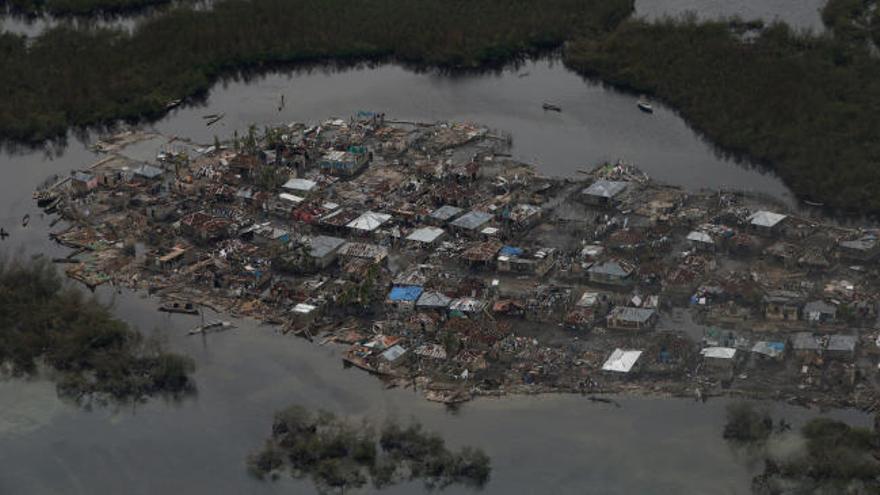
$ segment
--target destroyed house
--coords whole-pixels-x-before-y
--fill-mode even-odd
[[[423,227],[413,230],[406,238],[406,240],[419,244],[434,244],[443,239],[445,232],[442,228],[429,226],[427,227]]]
[[[606,324],[608,328],[618,330],[644,330],[653,328],[658,318],[656,311],[652,309],[625,307],[619,307],[614,308],[607,317]]]
[[[778,360],[784,357],[785,349],[785,342],[776,342],[760,341],[755,343],[751,349],[751,352],[764,358]]]
[[[472,210],[458,218],[450,223],[452,227],[459,231],[467,233],[473,233],[480,232],[494,217],[492,214],[476,210]]]
[[[880,252],[880,244],[876,235],[872,234],[868,234],[857,239],[841,241],[839,244],[839,251],[842,257],[853,260],[865,262],[875,259]]]
[[[832,359],[836,359],[851,360],[855,357],[855,353],[857,341],[857,337],[850,335],[833,334],[829,336],[825,349],[824,355]]]
[[[473,317],[481,315],[486,307],[486,302],[470,297],[463,297],[461,298],[453,299],[449,305],[449,311],[451,315],[461,317],[466,316]]]
[[[238,154],[229,159],[228,167],[233,173],[243,178],[248,178],[254,176],[255,172],[261,165],[261,159],[255,155],[243,154]]]
[[[311,180],[302,178],[291,178],[282,185],[282,189],[301,196],[310,194],[312,192],[317,189],[317,183]]]
[[[85,193],[95,189],[98,185],[98,181],[97,177],[90,173],[77,171],[71,175],[70,182],[71,188],[78,193]]]
[[[800,358],[809,358],[817,356],[821,349],[820,341],[811,333],[807,332],[797,332],[791,339],[791,346],[794,353]]]
[[[603,364],[601,370],[616,373],[629,373],[634,370],[639,359],[643,352],[639,350],[627,350],[616,348],[609,356]]]
[[[440,292],[432,291],[424,291],[416,302],[416,309],[437,310],[447,310],[452,300],[451,298]]]
[[[588,187],[582,190],[580,194],[582,199],[588,204],[598,206],[609,206],[613,205],[616,198],[628,187],[629,183],[624,181],[611,181],[603,179],[599,179]]]
[[[490,265],[493,261],[496,255],[502,247],[501,243],[497,241],[472,242],[462,253],[460,257],[468,266],[478,268]]]
[[[320,169],[324,172],[333,175],[346,177],[354,175],[361,171],[367,164],[369,160],[369,154],[365,148],[352,146],[346,151],[333,150],[325,154],[319,162]]]
[[[587,273],[589,281],[594,283],[616,285],[625,285],[632,282],[634,278],[635,268],[632,264],[623,260],[618,260],[612,259],[592,265],[588,268]]]
[[[348,208],[339,208],[319,218],[318,224],[326,230],[333,231],[345,231],[347,225],[360,216],[360,214]]]
[[[805,306],[803,310],[804,317],[807,321],[819,323],[832,323],[836,318],[837,310],[837,306],[834,305],[822,300],[808,302]]]
[[[173,248],[156,256],[155,261],[156,267],[162,270],[171,270],[189,262],[192,254],[189,248],[183,245],[175,245]]]
[[[499,272],[506,272],[532,274],[538,276],[542,276],[548,272],[553,266],[556,260],[556,250],[553,248],[548,248],[533,250],[527,250],[512,246],[503,246],[499,252],[497,259],[497,268]]]
[[[387,248],[378,245],[356,242],[347,242],[338,249],[338,255],[344,259],[361,259],[370,261],[373,263],[381,263],[387,258],[388,254]]]
[[[204,242],[222,239],[228,236],[230,226],[231,222],[224,218],[215,218],[203,212],[194,212],[183,217],[180,221],[181,230],[184,234],[196,239]]]
[[[748,219],[750,229],[757,234],[766,235],[776,235],[781,233],[784,227],[785,221],[788,217],[782,214],[762,210],[754,213]]]
[[[161,179],[164,173],[162,169],[146,164],[142,164],[133,170],[133,175],[138,178],[149,180]]]
[[[308,249],[308,255],[317,268],[325,268],[331,265],[336,259],[339,248],[346,242],[344,239],[328,236],[319,235],[309,238],[306,242]]]
[[[435,210],[429,215],[429,219],[433,222],[439,224],[445,224],[463,212],[461,208],[449,205],[445,205]]]
[[[763,298],[764,314],[766,319],[778,321],[794,321],[799,319],[800,314],[803,303],[803,296],[795,292],[783,290],[774,290],[767,293]]]
[[[735,359],[738,351],[734,348],[728,347],[707,347],[701,350],[701,354],[703,357],[703,361],[707,367],[723,370],[732,370],[735,365]]]
[[[528,204],[517,204],[511,208],[507,207],[502,211],[502,219],[512,224],[517,229],[521,230],[530,228],[537,224],[542,218],[543,209],[539,206]]]
[[[715,249],[715,243],[713,238],[706,232],[694,230],[687,235],[686,239],[691,247],[697,250],[703,250],[710,251]]]
[[[416,286],[393,286],[386,299],[387,304],[397,309],[413,309],[418,300],[423,292],[423,288]]]
[[[347,224],[346,226],[350,229],[361,232],[373,232],[391,219],[391,215],[372,211],[367,211],[362,214]]]

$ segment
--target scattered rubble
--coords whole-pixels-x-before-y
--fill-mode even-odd
[[[318,125],[288,124],[201,149],[177,142],[175,151],[162,150],[149,165],[125,157],[124,145],[132,135],[106,140],[100,148],[111,153],[92,166],[35,192],[39,205],[64,219],[52,238],[74,251],[63,260],[66,274],[92,288],[108,283],[147,291],[164,301],[159,309],[186,313],[202,307],[277,324],[284,331],[344,346],[344,362],[382,376],[391,383],[418,388],[430,399],[453,404],[480,395],[566,391],[590,394],[617,392],[706,397],[722,394],[772,398],[798,403],[875,408],[880,344],[877,321],[879,231],[849,228],[800,217],[763,198],[725,191],[688,192],[655,182],[631,164],[602,164],[577,180],[546,178],[508,155],[509,140],[478,126],[464,123],[417,124],[386,121],[383,115],[363,111],[351,119],[332,119]]]

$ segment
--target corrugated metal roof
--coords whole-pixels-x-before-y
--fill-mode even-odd
[[[607,198],[612,198],[625,190],[629,183],[624,181],[611,181],[604,179],[599,179],[590,186],[582,190],[582,194],[592,196]]]
[[[722,359],[733,359],[737,351],[735,348],[725,347],[707,347],[701,350],[701,354],[705,357],[709,358]]]
[[[434,242],[436,240],[446,232],[442,228],[432,227],[423,227],[415,230],[405,239],[419,242],[428,243]]]
[[[391,215],[383,213],[368,211],[347,224],[347,227],[358,230],[367,231],[372,231],[376,229],[386,222],[391,219]]]
[[[474,230],[482,226],[488,222],[493,218],[493,215],[485,212],[473,210],[463,215],[451,223],[453,226],[464,229],[470,230]]]
[[[787,217],[786,215],[762,210],[752,214],[749,218],[749,222],[753,225],[770,228],[776,225]]]
[[[300,178],[292,178],[285,183],[282,188],[290,190],[299,191],[305,191],[307,192],[313,190],[317,186],[316,182],[311,180]]]
[[[633,367],[643,352],[639,350],[625,350],[617,348],[611,354],[602,366],[602,370],[615,372],[628,373]]]
[[[461,213],[463,210],[457,207],[449,205],[444,205],[436,210],[430,214],[430,218],[431,217],[438,220],[445,221],[450,219]]]
[[[420,307],[441,308],[445,308],[449,306],[452,300],[451,298],[439,292],[433,291],[429,291],[422,294],[416,302],[416,306]]]

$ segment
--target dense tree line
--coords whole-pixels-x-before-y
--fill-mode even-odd
[[[569,44],[565,59],[568,66],[586,75],[595,76],[616,86],[653,95],[677,109],[691,124],[723,148],[737,155],[750,157],[771,167],[799,195],[838,208],[862,211],[880,211],[880,198],[875,193],[880,187],[880,141],[876,140],[880,126],[880,65],[864,44],[854,43],[851,35],[837,36],[796,33],[781,23],[759,29],[737,22],[698,22],[691,17],[652,24],[629,20],[607,37],[586,39]]]
[[[165,351],[159,343],[145,337],[122,321],[113,318],[108,308],[67,286],[50,263],[41,261],[26,262],[4,259],[0,263],[0,366],[4,373],[14,375],[35,375],[44,366],[56,380],[60,395],[82,402],[138,401],[157,394],[175,397],[192,392],[194,387],[189,375],[195,369],[191,359]]]
[[[47,14],[54,16],[93,16],[131,13],[151,7],[163,6],[169,4],[173,0],[0,0],[0,9],[6,9],[19,15],[36,16]]]
[[[466,447],[457,452],[449,450],[439,435],[424,431],[417,422],[405,427],[394,421],[388,421],[377,435],[376,428],[367,422],[353,423],[326,411],[314,412],[300,406],[292,406],[276,414],[271,435],[262,449],[252,454],[247,461],[249,472],[261,479],[266,477],[277,478],[283,470],[300,479],[311,479],[320,492],[361,488],[369,484],[378,489],[403,481],[422,480],[428,488],[443,487],[457,483],[481,488],[489,479],[491,469],[489,457],[480,450]]]
[[[32,40],[9,34],[0,35],[0,87],[5,95],[0,101],[0,135],[19,141],[37,142],[65,134],[67,127],[96,125],[120,119],[132,120],[162,116],[169,101],[203,93],[218,76],[280,63],[392,59],[408,63],[458,67],[477,67],[509,61],[515,56],[559,46],[574,33],[586,35],[611,29],[631,12],[632,0],[549,0],[542,2],[520,0],[281,0],[221,0],[206,12],[178,7],[139,25],[133,34],[108,29],[57,27]]]

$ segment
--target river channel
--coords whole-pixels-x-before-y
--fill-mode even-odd
[[[353,416],[416,418],[457,446],[468,444],[484,448],[493,460],[493,473],[484,493],[748,493],[750,470],[744,459],[720,438],[726,401],[693,402],[685,400],[620,398],[621,407],[592,403],[579,396],[533,396],[473,401],[454,414],[408,390],[384,390],[379,382],[360,371],[343,369],[339,350],[276,334],[272,328],[240,320],[237,329],[204,337],[186,337],[186,330],[198,323],[198,317],[168,316],[156,311],[156,302],[139,293],[98,291],[100,299],[114,302],[116,314],[149,333],[157,332],[176,350],[195,358],[198,396],[173,404],[155,400],[135,408],[83,410],[58,400],[50,382],[0,381],[0,493],[79,494],[108,493],[312,493],[312,485],[288,480],[266,484],[247,477],[243,458],[268,435],[273,412],[295,403]],[[692,189],[734,187],[762,192],[790,202],[791,195],[776,177],[723,158],[670,110],[660,106],[652,116],[637,112],[634,95],[622,94],[582,80],[557,62],[541,60],[495,74],[453,77],[408,71],[395,65],[337,71],[315,70],[262,76],[248,81],[229,81],[217,85],[202,105],[180,107],[152,127],[165,135],[175,135],[206,143],[256,124],[296,121],[314,122],[332,116],[345,117],[361,109],[383,112],[393,118],[470,120],[512,134],[515,156],[536,163],[541,173],[567,177],[602,160],[623,159],[635,163],[656,178]],[[73,138],[62,152],[27,151],[0,155],[0,225],[13,233],[0,250],[24,256],[61,253],[48,239],[49,223],[32,204],[31,191],[46,177],[86,166],[98,157]],[[150,160],[161,142],[129,149],[131,154]],[[793,422],[816,413],[775,405]],[[225,112],[222,122],[208,129],[201,116]],[[546,100],[562,106],[562,113],[546,113],[540,106]],[[412,493],[422,485],[403,485],[385,493]],[[867,423],[865,416],[837,411],[852,422]],[[21,227],[21,217],[29,212],[31,224]],[[277,107],[283,93],[287,105],[280,112]],[[447,493],[470,492],[454,486]]]

